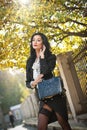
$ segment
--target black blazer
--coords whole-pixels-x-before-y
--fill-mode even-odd
[[[40,57],[40,73],[45,75],[44,76],[43,78],[46,79],[48,79],[52,77],[53,76],[52,72],[56,64],[56,56],[53,54],[49,54],[51,55],[46,58],[42,59]],[[30,82],[34,80],[33,77],[33,71],[32,66],[35,60],[35,58],[30,58],[27,60],[26,69],[26,85],[29,89],[30,87],[31,89]]]

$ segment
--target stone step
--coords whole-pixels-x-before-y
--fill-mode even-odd
[[[75,122],[74,120],[70,119],[69,120],[70,125],[72,129],[73,130],[87,130],[87,122],[84,122],[80,120],[81,121]],[[23,123],[26,125],[37,127],[37,120],[38,122],[37,118],[32,118],[28,119],[25,119]],[[60,124],[59,126],[58,122],[53,122],[55,123],[52,123],[48,125],[48,129],[53,130],[62,130]]]

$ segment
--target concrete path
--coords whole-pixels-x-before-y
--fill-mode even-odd
[[[14,128],[10,128],[7,130],[27,130],[27,128],[24,128],[23,125],[18,125],[20,126],[15,126]]]
[[[37,130],[35,127],[31,127],[30,125],[30,127],[23,124],[16,126],[13,128],[9,128],[6,130]]]

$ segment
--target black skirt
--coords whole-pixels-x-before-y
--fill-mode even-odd
[[[63,95],[57,95],[51,98],[46,99],[40,102],[40,108],[39,113],[46,114],[44,115],[48,116],[49,119],[50,117],[49,122],[50,123],[58,120],[57,119],[55,112],[59,113],[67,122],[68,118],[68,115],[66,101],[66,96],[62,94]],[[44,103],[48,105],[52,110],[53,111],[49,113],[51,114],[49,114],[48,110],[44,109],[43,107]]]

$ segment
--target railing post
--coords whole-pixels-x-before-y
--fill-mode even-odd
[[[76,116],[81,113],[83,113],[87,111],[84,105],[80,103],[84,100],[85,100],[85,98],[81,89],[81,88],[77,75],[74,65],[73,60],[72,62],[72,57],[71,52],[69,52],[64,54],[60,54],[57,56],[57,60],[59,68],[60,73],[64,83],[64,86],[66,90],[66,94],[70,109],[71,109],[72,115],[75,120],[77,120]]]

